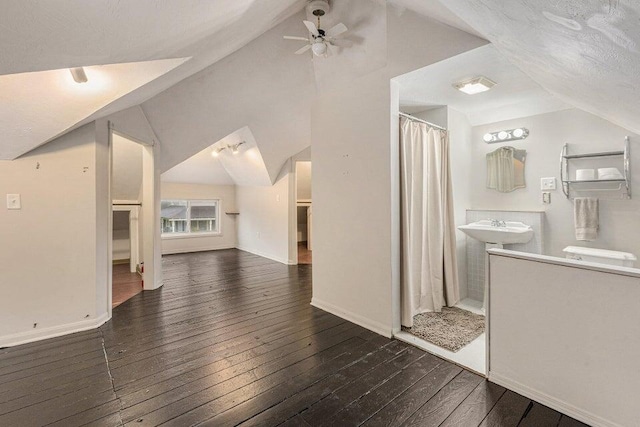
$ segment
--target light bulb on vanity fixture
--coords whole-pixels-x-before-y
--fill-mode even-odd
[[[529,130],[525,128],[518,128],[514,129],[506,130],[495,132],[487,133],[483,135],[484,142],[489,143],[504,142],[516,140],[521,140],[527,138],[529,135]]]
[[[89,80],[88,79],[87,76],[83,67],[75,67],[77,68],[73,68],[69,69],[70,72],[75,82],[80,84],[85,83]]]

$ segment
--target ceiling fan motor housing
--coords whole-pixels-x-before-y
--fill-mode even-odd
[[[330,3],[326,0],[311,0],[307,6],[307,11],[314,16],[318,17],[322,17],[330,11]]]

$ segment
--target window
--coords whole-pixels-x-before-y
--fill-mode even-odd
[[[161,203],[161,228],[163,235],[194,235],[206,233],[219,233],[218,210],[219,204],[217,200],[163,200]]]

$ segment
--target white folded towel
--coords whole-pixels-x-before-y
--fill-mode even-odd
[[[576,239],[583,241],[591,241],[596,239],[598,235],[599,221],[599,204],[597,198],[589,197],[579,197],[574,199],[574,218]]]

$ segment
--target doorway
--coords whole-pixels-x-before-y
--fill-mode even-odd
[[[111,225],[111,296],[110,307],[114,308],[141,292],[144,286],[144,242],[154,237],[142,226],[146,207],[153,209],[153,188],[149,189],[145,182],[150,180],[145,176],[153,173],[153,169],[145,165],[153,155],[151,147],[116,132],[111,133],[111,175],[110,186],[112,218]]]
[[[296,175],[296,236],[298,264],[312,264],[313,236],[312,232],[313,214],[311,182],[311,176],[312,172],[311,161],[296,161]]]

